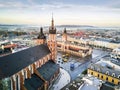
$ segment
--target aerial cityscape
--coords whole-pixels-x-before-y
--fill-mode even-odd
[[[56,0],[5,0],[0,0],[0,90],[120,90],[120,1],[118,0]]]

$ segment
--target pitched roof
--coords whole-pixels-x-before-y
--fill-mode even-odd
[[[50,51],[47,45],[41,44],[43,45],[40,45],[26,49],[12,54],[2,57],[0,57],[0,79],[12,76],[13,75],[21,70],[26,67],[38,60],[50,53]]]
[[[41,79],[35,74],[33,74],[30,79],[26,79],[24,83],[24,87],[25,86],[27,90],[38,90],[38,88],[40,88],[44,83],[45,82]]]
[[[105,84],[104,82],[100,88],[100,90],[115,90],[114,86],[116,86],[114,84],[107,82]]]
[[[100,73],[106,74],[107,71],[109,71],[109,76],[112,76],[113,73],[115,73],[115,78],[118,78],[119,80],[118,76],[120,75],[120,71],[115,70],[107,68],[108,67],[104,67],[98,64],[94,64],[92,63],[87,67],[90,69],[95,70],[93,71],[98,71],[98,69]]]
[[[39,68],[37,69],[40,74],[45,80],[49,81],[54,75],[57,70],[58,72],[59,66],[60,65],[58,65],[51,60],[48,61],[48,62],[43,65]]]

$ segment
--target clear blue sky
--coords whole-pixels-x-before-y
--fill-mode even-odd
[[[5,24],[30,24],[45,25],[49,25],[51,20],[51,14],[54,13],[55,24],[59,25],[64,24],[72,24],[85,25],[104,26],[120,26],[120,0],[0,0],[0,23]]]

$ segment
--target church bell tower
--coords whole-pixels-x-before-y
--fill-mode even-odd
[[[51,52],[51,59],[55,62],[56,62],[57,48],[56,35],[56,29],[54,25],[54,20],[52,16],[51,25],[49,28],[49,34],[48,45]]]

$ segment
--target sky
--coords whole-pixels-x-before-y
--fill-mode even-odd
[[[56,25],[85,25],[100,26],[104,26],[119,27],[120,25],[120,0],[0,0],[0,23],[3,24],[21,24],[40,25],[50,25],[52,14],[53,12],[53,15],[55,22]]]

